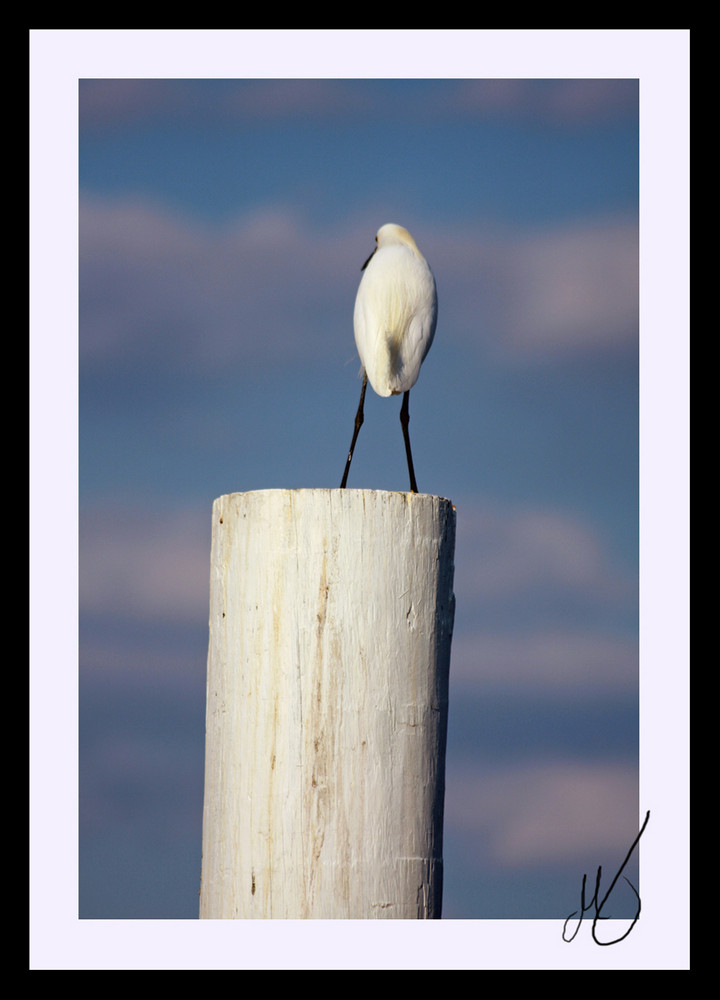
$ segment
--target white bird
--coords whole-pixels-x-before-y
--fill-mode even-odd
[[[437,319],[437,293],[433,274],[409,232],[401,226],[386,223],[377,232],[375,249],[363,266],[363,273],[357,293],[354,312],[355,341],[362,365],[363,380],[352,440],[341,485],[345,489],[355,444],[364,418],[364,400],[368,380],[376,393],[381,396],[404,394],[400,416],[408,464],[411,491],[417,493],[408,429],[409,419],[409,394],[419,375],[420,369],[433,341]]]

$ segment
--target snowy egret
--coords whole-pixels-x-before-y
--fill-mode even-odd
[[[409,436],[409,392],[416,382],[423,362],[433,341],[437,318],[437,297],[435,281],[431,270],[409,232],[403,227],[393,224],[385,224],[377,232],[375,249],[363,266],[354,311],[354,335],[362,366],[363,380],[352,440],[341,485],[345,489],[355,444],[364,418],[364,401],[368,381],[379,396],[404,394],[400,415],[412,492],[417,493]]]

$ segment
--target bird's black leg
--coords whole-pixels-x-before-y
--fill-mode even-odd
[[[404,393],[403,401],[400,413],[400,419],[402,426],[408,465],[411,490],[414,494],[418,492],[415,476],[411,451],[408,426],[409,424],[409,390]]]
[[[340,488],[346,488],[346,485],[354,449],[358,435],[364,419],[364,400],[368,381],[366,372],[363,370],[363,379],[360,398],[358,408],[355,419],[354,431],[342,480]]]

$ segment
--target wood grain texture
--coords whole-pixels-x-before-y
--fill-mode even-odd
[[[451,502],[435,496],[362,490],[268,490],[220,497],[213,506],[203,853],[200,918],[439,918],[442,892],[442,837],[450,649],[454,613],[453,568],[456,514]]]

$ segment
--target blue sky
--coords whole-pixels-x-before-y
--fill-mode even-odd
[[[194,920],[199,886],[211,503],[221,493],[269,488],[339,486],[360,387],[351,315],[361,268],[380,225],[391,220],[409,228],[435,272],[439,301],[437,336],[412,395],[412,439],[419,488],[451,498],[457,507],[456,624],[452,653],[446,806],[444,916],[449,919],[561,919],[574,909],[582,873],[617,867],[638,829],[639,798],[639,91],[637,79],[201,79],[133,78],[79,80],[79,916],[84,919]],[[407,489],[397,402],[369,395],[349,486]],[[633,898],[623,897],[617,917],[632,913]]]

